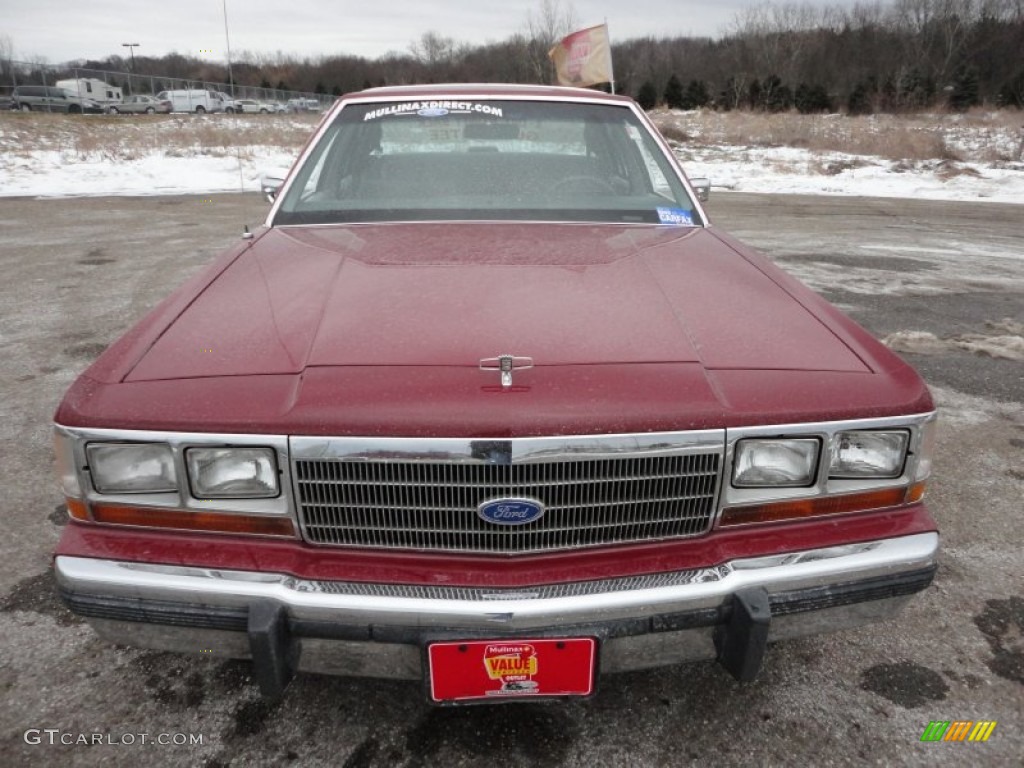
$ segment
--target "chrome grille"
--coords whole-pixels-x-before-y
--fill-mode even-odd
[[[665,455],[650,451],[634,456],[573,457],[518,463],[508,455],[497,464],[484,460],[436,461],[421,454],[412,460],[363,456],[348,458],[295,458],[294,473],[300,518],[306,539],[315,544],[396,549],[515,554],[581,548],[691,536],[707,531],[715,509],[722,450],[704,448]],[[540,501],[546,508],[543,517],[531,523],[508,527],[483,520],[477,513],[478,506],[487,500],[524,497]]]

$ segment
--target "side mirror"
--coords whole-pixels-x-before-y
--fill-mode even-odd
[[[266,197],[267,201],[273,203],[289,171],[282,169],[275,169],[277,170],[268,171],[261,175],[260,180],[260,189],[262,194]]]
[[[690,179],[690,183],[700,202],[705,202],[709,200],[711,185],[710,179],[705,178],[696,178]]]

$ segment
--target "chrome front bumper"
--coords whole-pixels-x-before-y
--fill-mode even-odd
[[[609,672],[729,656],[731,646],[746,654],[749,646],[781,639],[850,627],[894,615],[912,594],[928,586],[935,571],[938,534],[922,534],[773,556],[739,559],[712,568],[596,582],[509,589],[410,586],[308,581],[281,574],[156,565],[64,556],[56,557],[56,574],[64,601],[108,640],[153,648],[254,659],[265,692],[274,690],[260,675],[260,667],[284,667],[283,683],[294,669],[373,677],[423,678],[422,648],[434,639],[597,636],[601,642],[599,669]],[[748,663],[745,672],[729,671],[745,680],[752,676]]]

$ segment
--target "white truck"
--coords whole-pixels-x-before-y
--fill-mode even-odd
[[[123,101],[122,88],[108,84],[103,80],[92,78],[76,78],[57,81],[54,85],[79,99],[90,99],[103,105],[118,104]]]
[[[185,89],[181,90],[168,90],[160,92],[155,98],[172,102],[172,112],[188,112],[192,113],[223,112],[230,100],[226,95],[216,91],[201,89]]]

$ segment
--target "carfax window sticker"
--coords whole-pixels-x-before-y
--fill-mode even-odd
[[[364,122],[390,115],[401,116],[417,115],[423,117],[438,117],[450,114],[481,114],[499,118],[503,117],[503,109],[487,104],[473,102],[451,101],[425,101],[421,102],[406,102],[393,104],[368,111],[364,116]]]
[[[693,226],[693,218],[691,212],[682,209],[669,207],[658,207],[656,208],[660,223],[681,226]]]

